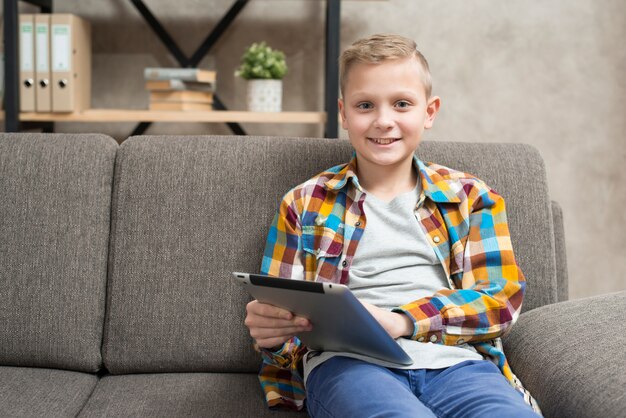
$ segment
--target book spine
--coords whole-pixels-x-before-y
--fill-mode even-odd
[[[176,69],[166,68],[144,68],[144,78],[147,80],[164,80],[177,79],[183,81],[198,81],[199,69],[187,68]]]
[[[215,88],[215,83],[205,83],[184,81],[177,79],[173,79],[169,80],[147,80],[145,86],[147,90],[154,91],[174,91],[189,90],[207,92],[214,92]]]

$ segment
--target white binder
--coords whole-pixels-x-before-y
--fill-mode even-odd
[[[35,87],[35,67],[34,63],[35,59],[34,52],[34,15],[30,14],[19,14],[19,78],[20,86],[19,90],[20,98],[20,112],[33,112],[36,110]]]
[[[50,26],[49,28],[50,16],[47,14],[37,14],[35,17],[35,90],[36,112],[49,112],[52,110],[51,105],[51,84],[50,69]]]

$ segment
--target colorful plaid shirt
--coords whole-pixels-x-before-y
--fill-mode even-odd
[[[519,315],[525,290],[525,279],[515,260],[510,238],[503,198],[474,176],[431,163],[426,164],[416,158],[414,162],[422,187],[415,213],[447,276],[449,288],[442,289],[431,296],[410,302],[394,310],[408,314],[414,324],[414,333],[410,338],[420,341],[451,345],[470,343],[485,357],[493,361],[512,385],[525,394],[527,401],[537,409],[536,404],[511,371],[503,352],[500,338],[513,324]],[[283,199],[269,231],[261,269],[262,273],[285,278],[348,284],[348,273],[367,222],[363,207],[366,194],[357,181],[355,157],[347,164],[334,167],[319,174],[288,192]],[[299,410],[304,406],[305,392],[302,377],[302,359],[306,349],[295,336],[275,352],[261,349],[263,360],[259,378],[270,408],[281,406]]]

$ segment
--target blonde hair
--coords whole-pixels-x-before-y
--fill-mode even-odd
[[[386,60],[407,58],[414,57],[418,60],[421,68],[420,74],[425,90],[428,99],[432,92],[432,81],[428,62],[418,49],[416,43],[412,40],[399,35],[391,34],[375,34],[370,36],[356,41],[341,54],[339,64],[340,88],[343,95],[348,73],[352,65],[356,63],[377,64]]]

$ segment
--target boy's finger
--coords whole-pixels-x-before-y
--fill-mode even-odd
[[[244,321],[245,325],[250,328],[264,328],[275,329],[298,328],[304,328],[309,327],[310,323],[307,319],[299,317],[291,320],[287,320],[276,318],[260,316],[248,316]]]
[[[288,328],[254,328],[250,330],[250,335],[258,341],[259,339],[280,338],[290,338],[296,334],[300,332],[304,332],[310,330],[310,328],[296,327],[292,327]]]
[[[279,336],[273,335],[275,336],[269,336],[265,337],[261,336],[257,337],[253,337],[259,347],[266,348],[274,348],[280,346],[295,335],[295,332]]]
[[[251,302],[247,305],[248,312],[261,316],[273,318],[278,318],[286,320],[291,320],[294,315],[289,311],[272,305],[259,302],[255,300]]]

